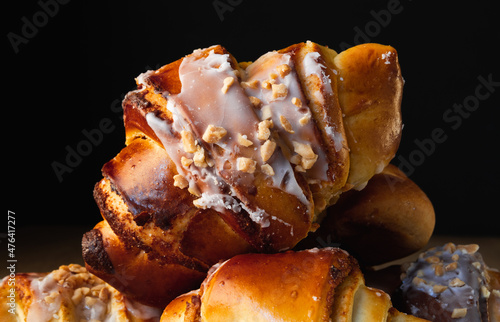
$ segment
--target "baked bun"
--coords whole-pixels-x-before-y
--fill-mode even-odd
[[[17,273],[14,278],[7,276],[0,282],[0,318],[1,322],[20,321],[48,321],[52,322],[85,321],[109,321],[152,322],[157,321],[162,313],[159,309],[146,306],[126,298],[115,289],[100,279],[86,271],[85,267],[75,264],[61,266],[56,270],[49,273]]]
[[[390,296],[382,291],[364,286],[363,275],[355,259],[343,250],[336,248],[324,248],[296,252],[290,251],[277,254],[246,254],[237,256],[213,267],[199,290],[195,290],[178,297],[165,308],[160,321],[328,321],[425,321],[402,313],[392,307]]]
[[[336,243],[346,249],[358,259],[363,266],[378,265],[410,255],[422,249],[430,239],[435,225],[435,213],[431,202],[424,192],[400,170],[395,165],[388,165],[382,172],[373,176],[363,190],[359,191],[353,190],[343,193],[336,204],[327,209],[327,214],[319,229],[299,245],[304,248],[318,246],[322,243]]]
[[[291,249],[318,227],[327,207],[335,203],[341,194],[354,188],[361,190],[375,173],[380,172],[396,153],[402,129],[400,107],[403,82],[396,52],[391,46],[368,44],[339,53],[310,41],[264,54],[253,62],[240,64],[226,49],[218,45],[198,50],[157,70],[144,73],[137,78],[137,89],[127,94],[123,102],[126,147],[102,168],[103,179],[95,185],[94,196],[104,220],[84,236],[82,246],[87,269],[129,296],[148,305],[163,306],[201,281],[211,266],[234,255],[251,252],[273,253]]]
[[[476,244],[462,245],[456,245],[452,243],[448,243],[443,246],[432,248],[425,252],[421,253],[416,261],[407,265],[403,272],[399,295],[401,299],[401,310],[419,317],[435,321],[500,321],[500,274],[495,270],[488,267],[484,262]]]

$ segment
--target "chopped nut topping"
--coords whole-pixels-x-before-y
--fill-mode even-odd
[[[272,116],[271,106],[270,105],[266,105],[261,108],[261,116],[262,120],[266,120],[271,118]]]
[[[296,165],[295,168],[296,171],[299,172],[306,172],[306,170],[300,165]]]
[[[500,297],[500,290],[493,289],[495,290],[491,290],[493,291],[491,292],[494,296],[499,297]]]
[[[311,115],[309,114],[304,115],[300,120],[299,118],[299,124],[302,126],[306,125],[310,120],[311,119]]]
[[[453,261],[458,261],[459,257],[459,255],[457,254],[453,254],[451,258]]]
[[[285,131],[292,134],[295,133],[290,123],[286,117],[282,115],[280,115],[280,122]]]
[[[270,73],[269,76],[270,80],[276,80],[278,77],[278,75],[274,73]]]
[[[264,144],[261,147],[260,151],[262,159],[264,162],[268,161],[274,152],[276,147],[276,143],[275,142],[270,140],[266,140]]]
[[[486,286],[482,285],[481,288],[481,295],[485,298],[489,298],[491,294],[491,293]]]
[[[425,259],[425,261],[432,264],[436,264],[440,262],[440,261],[439,257],[435,256],[430,256]]]
[[[425,280],[419,277],[414,277],[412,281],[413,284],[417,286],[421,284],[426,284]]]
[[[481,269],[481,263],[476,261],[477,262],[473,262],[472,265],[473,266],[477,269],[479,269],[477,270]]]
[[[261,121],[258,125],[258,139],[263,140],[267,140],[270,136],[271,133],[269,129],[273,127],[273,123],[272,120],[263,120],[265,121]]]
[[[254,144],[253,143],[253,142],[249,140],[248,139],[246,135],[241,135],[243,134],[238,133],[237,138],[238,145],[239,144],[243,146],[248,147]]]
[[[302,102],[299,98],[295,97],[293,97],[291,101],[292,103],[293,104],[298,107],[300,107],[298,108],[302,107]]]
[[[284,64],[277,66],[276,69],[281,77],[284,77],[290,73],[291,69],[291,67],[290,66],[286,64]]]
[[[446,252],[447,251],[451,253],[454,253],[456,251],[456,247],[455,244],[450,242],[450,243],[445,244],[443,248]]]
[[[274,170],[271,165],[267,164],[263,164],[261,167],[261,171],[265,174],[270,176],[274,176],[275,174]]]
[[[471,244],[467,245],[459,245],[457,246],[457,250],[459,250],[463,253],[461,254],[473,254],[477,252],[479,248],[480,247],[476,244]]]
[[[301,164],[302,158],[299,154],[296,154],[294,155],[290,158],[290,163],[297,165]]]
[[[201,194],[198,188],[196,187],[189,187],[188,189],[188,193],[189,192],[193,195],[199,197],[201,196]]]
[[[271,89],[273,84],[275,83],[275,80],[265,80],[261,83],[261,87],[264,89]]]
[[[237,158],[237,168],[240,172],[241,171],[249,173],[254,173],[256,168],[256,161],[253,160],[249,158],[244,157],[241,157]]]
[[[190,131],[182,130],[181,133],[182,142],[184,150],[189,153],[195,153],[197,150],[196,142],[194,137],[193,133],[189,132]]]
[[[444,267],[446,272],[452,271],[456,269],[457,269],[458,265],[458,263],[457,262],[453,262],[449,264]]]
[[[318,159],[318,155],[315,154],[315,157],[311,158],[302,158],[301,163],[302,167],[307,170],[307,169],[311,169],[317,160]]]
[[[174,186],[178,187],[182,189],[187,188],[189,185],[189,183],[187,179],[181,175],[179,174],[175,175],[174,174],[173,180],[174,178]]]
[[[87,296],[86,296],[84,301],[85,305],[90,307],[96,304],[97,303],[97,299],[93,297]]]
[[[110,297],[111,294],[110,293],[108,289],[106,288],[102,288],[98,295],[99,299],[103,301],[107,301]]]
[[[306,144],[295,141],[291,142],[293,143],[294,151],[303,157],[303,158],[312,159],[316,158],[317,156],[313,151],[310,144],[306,143]]]
[[[464,282],[458,278],[456,278],[452,279],[449,283],[449,286],[452,287],[461,287],[465,285],[465,282]]]
[[[434,267],[434,272],[436,276],[443,276],[444,274],[444,268],[442,263],[438,263],[440,264],[435,264]]]
[[[223,87],[221,89],[222,93],[227,93],[227,92],[234,82],[234,77],[226,77],[223,82]]]
[[[200,167],[207,167],[207,164],[205,158],[205,152],[203,148],[202,147],[198,147],[197,151],[194,154],[193,159],[195,166]]]
[[[261,100],[256,97],[252,96],[249,96],[250,101],[254,107],[258,107],[261,103]]]
[[[181,163],[183,167],[188,168],[193,162],[193,160],[189,158],[187,158],[183,156],[181,158]]]
[[[442,285],[437,284],[433,286],[433,291],[436,293],[441,293],[445,291],[449,287]]]
[[[452,313],[451,317],[454,318],[461,318],[466,316],[467,314],[467,308],[455,308]]]
[[[215,143],[217,142],[224,137],[227,133],[227,131],[222,127],[215,126],[211,124],[209,125],[208,125],[202,137],[203,140],[208,143]]]
[[[283,98],[287,96],[288,92],[287,86],[284,84],[272,84],[272,99],[274,99]]]
[[[242,82],[241,85],[244,88],[257,89],[259,81],[255,79],[254,80],[247,82]]]

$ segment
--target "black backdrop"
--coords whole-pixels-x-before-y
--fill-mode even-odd
[[[247,0],[167,1],[105,1],[33,0],[3,3],[2,16],[6,22],[4,31],[3,88],[2,113],[6,194],[3,198],[7,208],[16,213],[18,227],[30,225],[74,224],[93,226],[101,218],[92,196],[93,185],[101,178],[100,167],[124,147],[124,135],[120,106],[123,95],[135,87],[134,78],[144,71],[157,68],[199,48],[222,44],[240,61],[253,60],[265,52],[308,40],[328,46],[338,51],[361,42],[376,42],[391,45],[397,49],[405,83],[402,108],[404,125],[401,146],[393,163],[399,166],[428,194],[434,205],[437,217],[436,233],[471,235],[498,235],[499,228],[494,224],[499,211],[498,111],[500,99],[499,38],[500,28],[492,1],[456,2],[452,4],[414,0],[355,1],[253,1]]]

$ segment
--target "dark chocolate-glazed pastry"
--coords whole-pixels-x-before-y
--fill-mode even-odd
[[[421,253],[416,261],[409,264],[402,276],[402,284],[399,291],[401,298],[401,310],[419,317],[435,321],[498,321],[500,313],[499,301],[500,295],[498,288],[498,272],[487,267],[478,251],[479,246],[475,244],[465,245],[456,245],[452,243],[448,243],[443,246],[432,248],[425,252]]]

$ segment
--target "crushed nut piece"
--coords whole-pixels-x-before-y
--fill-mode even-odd
[[[254,144],[253,143],[253,142],[249,140],[248,139],[246,135],[241,135],[243,134],[238,133],[237,138],[238,145],[239,144],[243,146],[248,147]]]
[[[311,159],[313,159],[318,156],[314,153],[310,144],[306,143],[302,143],[295,141],[291,142],[293,143],[294,151],[300,155],[304,158]]]
[[[433,291],[436,293],[441,293],[445,291],[449,287],[442,285],[437,284],[433,286]]]
[[[425,280],[419,277],[414,277],[412,281],[413,284],[417,286],[421,284],[426,284]]]
[[[275,83],[275,80],[271,79],[272,80],[265,80],[261,83],[261,87],[264,89],[271,89],[273,84]]]
[[[290,163],[297,165],[301,164],[302,158],[299,154],[296,154],[294,155],[290,158]]]
[[[278,77],[278,75],[274,73],[270,73],[269,76],[270,79],[272,80],[276,80]]]
[[[262,101],[258,98],[253,96],[249,96],[250,101],[254,107],[256,107],[260,106],[261,102]]]
[[[473,254],[477,252],[479,248],[479,245],[475,244],[471,244],[467,245],[459,245],[457,246],[457,250],[459,250],[463,253],[461,254]]]
[[[223,82],[223,87],[221,89],[222,93],[227,93],[227,92],[234,82],[234,77],[226,77]]]
[[[271,165],[267,164],[263,164],[261,167],[261,171],[265,174],[270,176],[274,176],[275,174],[274,170]]]
[[[430,256],[425,259],[425,261],[432,264],[436,264],[440,262],[440,261],[439,257],[435,256]]]
[[[197,150],[196,142],[194,137],[193,133],[189,132],[190,131],[183,130],[182,132],[181,130],[181,135],[183,147],[185,151],[186,152],[191,153],[195,153]]]
[[[174,178],[174,186],[178,187],[182,189],[187,188],[189,185],[189,183],[187,179],[183,176],[179,174],[175,175],[174,174],[173,180]]]
[[[481,268],[481,263],[476,261],[477,262],[473,262],[472,265],[473,266],[477,269],[480,270]]]
[[[306,170],[300,165],[296,165],[295,168],[296,171],[299,172],[306,172]]]
[[[489,298],[491,294],[491,293],[486,286],[482,285],[481,288],[481,295],[485,298]]]
[[[187,158],[183,156],[181,158],[181,163],[183,167],[188,168],[193,162],[193,160],[189,158]]]
[[[465,282],[459,279],[459,278],[455,278],[453,279],[449,282],[449,286],[452,287],[461,287],[465,285]]]
[[[284,64],[277,66],[276,69],[281,77],[284,77],[290,73],[291,69],[291,67],[290,66],[286,64]]]
[[[318,157],[318,155],[314,154],[316,155],[312,158],[302,158],[301,163],[302,167],[307,170],[312,168],[316,161],[317,161]]]
[[[298,107],[300,107],[298,108],[302,107],[302,102],[299,98],[295,97],[293,97],[291,101],[292,103],[293,104]]]
[[[98,296],[100,300],[105,301],[107,301],[110,297],[111,294],[110,293],[108,289],[106,288],[102,288],[100,292],[99,291],[99,296]]]
[[[458,261],[459,257],[459,255],[457,254],[453,254],[451,258],[453,261]]]
[[[450,242],[450,243],[445,244],[443,248],[446,251],[450,252],[450,254],[455,252],[456,251],[456,247],[455,244]]]
[[[286,117],[282,115],[280,115],[280,122],[285,131],[292,134],[295,133],[290,123]]]
[[[299,120],[299,124],[302,126],[306,125],[310,120],[311,118],[311,114],[307,114],[305,115],[300,119]]]
[[[241,85],[244,88],[257,89],[259,81],[255,79],[254,80],[247,82],[242,82]]]
[[[284,84],[272,84],[272,99],[275,99],[282,98],[286,97],[288,93],[288,89],[286,85]]]
[[[261,147],[260,151],[262,159],[264,162],[268,161],[274,152],[276,147],[276,143],[275,142],[270,140],[266,140],[264,144]]]
[[[461,318],[466,316],[467,314],[467,308],[455,308],[452,313],[451,317],[454,318]]]
[[[200,167],[207,167],[207,164],[205,158],[205,152],[203,148],[202,147],[198,147],[197,151],[194,154],[193,159],[195,166]]]
[[[215,143],[217,142],[224,137],[227,133],[227,131],[222,127],[215,126],[211,124],[209,125],[208,125],[202,137],[203,140],[208,143]]]
[[[444,267],[446,272],[452,271],[457,269],[458,265],[458,263],[457,262],[453,262],[449,264]]]
[[[258,125],[258,139],[261,140],[267,140],[270,136],[271,133],[269,129],[273,127],[273,123],[272,120],[262,120]]]
[[[241,171],[249,173],[254,173],[256,168],[256,161],[253,160],[249,158],[244,157],[241,157],[237,158],[237,168],[240,172]]]
[[[435,264],[433,265],[434,269],[434,272],[436,276],[443,276],[444,274],[444,268],[442,263],[438,263],[440,264]]]
[[[266,120],[271,118],[272,116],[271,106],[270,105],[266,105],[261,108],[261,116],[262,120]]]

